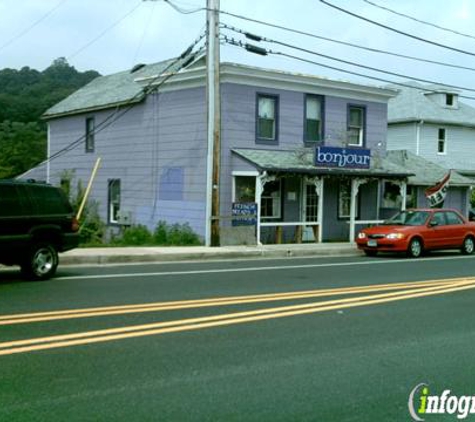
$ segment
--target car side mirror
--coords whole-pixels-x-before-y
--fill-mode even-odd
[[[433,220],[432,219],[429,223],[430,228],[431,227],[435,227],[439,225],[439,223],[437,221]]]

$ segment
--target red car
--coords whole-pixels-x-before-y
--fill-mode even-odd
[[[402,211],[380,225],[361,230],[357,235],[356,242],[359,249],[369,256],[374,256],[379,252],[404,252],[411,257],[419,257],[425,251],[439,249],[460,249],[463,254],[472,254],[475,249],[475,222],[469,222],[455,210],[447,209],[412,209],[406,211]]]

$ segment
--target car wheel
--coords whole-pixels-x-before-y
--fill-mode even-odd
[[[36,280],[45,280],[51,277],[55,274],[58,264],[58,253],[54,246],[48,243],[40,243],[32,246],[25,261],[21,266],[22,272],[26,278]]]
[[[473,253],[475,249],[475,245],[474,238],[470,236],[469,236],[465,238],[461,250],[463,254],[469,255]]]
[[[413,258],[417,258],[421,256],[423,252],[423,246],[421,241],[419,238],[415,238],[410,241],[407,253],[408,256]]]
[[[364,250],[365,255],[371,257],[373,257],[377,255],[377,250],[371,250],[365,249],[367,250]]]

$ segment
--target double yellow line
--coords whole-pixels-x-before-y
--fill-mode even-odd
[[[187,331],[286,317],[361,306],[365,306],[459,291],[475,288],[475,277],[422,282],[396,283],[358,287],[351,287],[271,294],[226,297],[218,298],[104,307],[9,315],[0,316],[0,326],[41,322],[94,317],[197,308],[291,300],[308,299],[345,295],[359,295],[356,297],[319,301],[302,304],[274,307],[242,312],[236,312],[218,315],[193,318],[106,329],[4,342],[0,342],[0,356],[57,348],[75,346],[176,332]]]

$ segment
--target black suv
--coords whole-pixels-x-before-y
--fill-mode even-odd
[[[50,278],[55,274],[58,263],[58,253],[72,249],[78,245],[79,239],[78,231],[79,227],[71,206],[61,189],[52,186],[48,184],[31,181],[0,180],[0,264],[9,265],[19,265],[25,278],[38,280]]]

